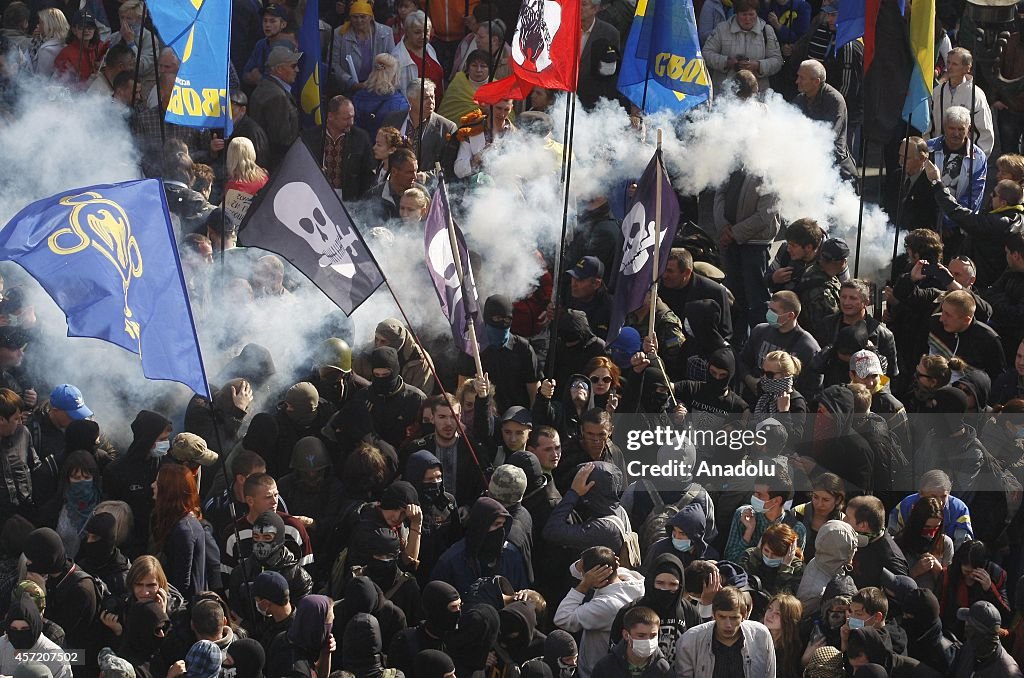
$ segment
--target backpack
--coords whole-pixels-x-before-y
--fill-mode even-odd
[[[639,570],[642,560],[639,538],[636,532],[632,531],[627,531],[624,523],[621,518],[614,514],[608,517],[619,530],[623,537],[623,543],[618,555],[621,566],[631,570]]]
[[[693,483],[680,499],[671,504],[666,504],[658,491],[648,479],[644,478],[640,482],[651,497],[654,507],[642,523],[639,532],[640,549],[647,554],[649,547],[666,535],[665,527],[669,520],[697,498],[704,489],[700,484]]]
[[[66,576],[64,584],[72,585],[84,579],[90,579],[92,585],[96,601],[96,608],[94,619],[99,622],[101,612],[104,612],[104,604],[112,595],[111,591],[104,581],[87,573],[75,564],[72,571]]]
[[[1003,535],[1020,508],[1024,494],[1024,487],[1018,479],[1009,471],[994,456],[981,445],[982,463],[976,482],[982,491],[997,491],[1001,493],[1005,501],[1006,514],[1003,518],[1001,537]]]
[[[875,453],[873,475],[873,493],[890,492],[911,486],[911,465],[904,453],[898,439],[886,422],[885,427],[887,436],[872,435],[865,431],[858,431],[865,439]],[[882,419],[879,415],[871,415]]]

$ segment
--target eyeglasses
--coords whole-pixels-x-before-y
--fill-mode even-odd
[[[602,383],[609,384],[612,382],[612,378],[609,376],[605,376],[601,377],[595,375],[590,377],[590,383],[595,384]]]

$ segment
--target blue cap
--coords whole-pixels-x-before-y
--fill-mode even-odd
[[[50,397],[50,403],[52,407],[64,411],[74,420],[82,420],[93,416],[93,412],[85,405],[83,394],[78,388],[73,385],[67,384],[61,384],[52,391]]]
[[[284,605],[289,599],[289,586],[287,580],[278,572],[271,570],[266,570],[258,575],[253,585],[253,596],[266,599],[275,604],[280,605]]]
[[[575,266],[564,273],[578,280],[593,278],[603,278],[606,269],[600,259],[594,256],[585,256],[577,262]]]

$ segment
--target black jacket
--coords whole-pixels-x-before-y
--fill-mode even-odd
[[[929,332],[928,342],[930,353],[942,355],[948,358],[955,356],[960,358],[972,368],[984,370],[991,379],[996,379],[1006,367],[1006,361],[999,335],[989,326],[975,320],[961,332],[952,333],[945,330],[940,321],[940,317],[937,313],[931,317],[928,328]]]
[[[0,439],[0,481],[2,485],[0,492],[0,505],[6,510],[29,506],[32,500],[32,487],[30,470],[35,464],[37,457],[33,449],[29,432],[24,426],[19,425],[12,435]]]
[[[399,446],[407,437],[407,427],[419,421],[420,408],[426,397],[421,390],[402,381],[397,389],[388,394],[380,394],[373,388],[366,388],[359,391],[350,405],[361,409],[368,413],[373,422],[374,432],[390,445]]]
[[[372,151],[373,143],[365,131],[353,126],[346,135],[343,148],[341,186],[334,186],[342,190],[342,199],[346,201],[356,201],[373,185],[375,178],[374,168],[375,162]],[[301,138],[315,159],[321,166],[325,165],[323,132],[321,127],[312,127],[301,133]]]
[[[731,340],[733,331],[731,310],[732,304],[732,298],[728,289],[724,286],[695,272],[691,276],[690,283],[685,287],[678,289],[666,288],[663,283],[659,288],[659,298],[666,303],[673,312],[685,323],[688,315],[686,306],[690,302],[706,300],[717,302],[719,308],[719,314],[715,328],[720,336],[727,342]]]
[[[491,461],[487,454],[485,446],[476,441],[472,441],[472,451],[463,436],[458,436],[457,441],[456,477],[454,481],[454,496],[458,506],[470,506],[486,489],[484,474],[490,467]],[[407,463],[413,451],[426,450],[433,455],[437,454],[436,434],[431,434],[422,438],[412,441],[404,452],[400,465],[403,477],[409,477]],[[452,491],[452,478],[444,478],[446,490]],[[474,451],[477,457],[474,461]]]
[[[633,675],[628,664],[627,655],[626,640],[620,640],[605,657],[601,658],[591,671],[591,678],[629,678]],[[676,675],[668,661],[664,657],[659,649],[655,649],[654,653],[649,660],[639,678],[672,678]]]
[[[991,325],[1000,335],[1008,359],[1014,355],[1020,342],[1024,337],[1024,272],[1007,270],[981,295],[992,305]]]

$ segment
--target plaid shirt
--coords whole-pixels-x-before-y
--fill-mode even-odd
[[[778,519],[774,521],[770,521],[763,512],[755,512],[755,528],[750,542],[744,541],[743,534],[745,529],[740,518],[744,510],[752,507],[748,504],[738,507],[734,513],[725,551],[724,558],[738,564],[746,549],[759,544],[761,536],[770,525],[784,522],[789,511],[785,509]],[[796,520],[791,526],[797,534],[797,546],[803,550],[806,545],[806,528],[801,520]]]

